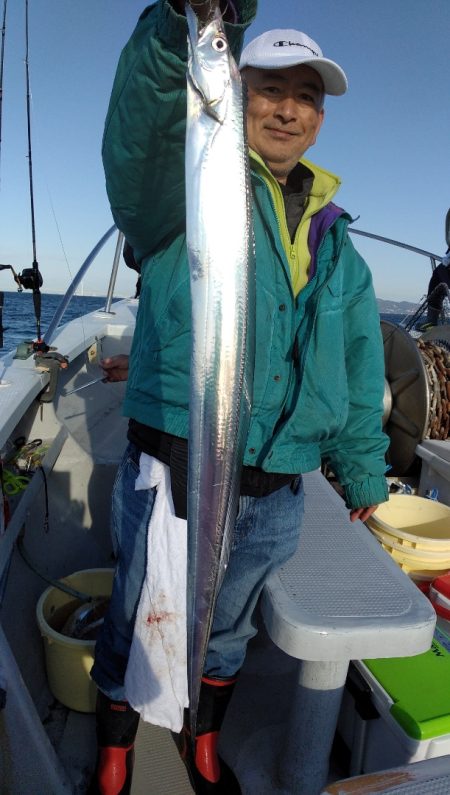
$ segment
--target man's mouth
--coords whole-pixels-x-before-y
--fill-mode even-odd
[[[281,140],[286,140],[293,137],[297,136],[296,132],[285,130],[278,128],[271,128],[267,127],[266,129],[272,136]]]

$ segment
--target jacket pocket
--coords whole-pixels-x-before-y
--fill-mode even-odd
[[[321,442],[338,433],[343,427],[347,419],[349,398],[345,354],[345,346],[343,320],[341,308],[340,295],[334,296],[330,288],[324,292],[319,313],[317,313],[304,363],[299,399],[296,408],[297,428],[301,427],[300,437],[306,442]],[[337,308],[332,308],[337,303]]]
[[[275,296],[262,286],[257,284],[256,319],[255,339],[256,337],[253,394],[253,406],[252,413],[255,417],[264,406],[264,411],[271,411],[271,400],[268,388],[270,383],[270,376],[274,351],[274,342],[276,315],[278,308]]]

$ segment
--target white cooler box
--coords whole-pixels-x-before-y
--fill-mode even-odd
[[[431,491],[436,488],[438,493],[437,499],[444,504],[450,505],[450,441],[424,440],[416,447],[416,454],[422,459],[421,472],[418,492],[420,496],[425,496],[427,491]]]
[[[375,660],[351,663],[338,724],[338,733],[351,753],[350,775],[373,772],[421,760],[450,754],[450,637],[436,629],[432,647],[428,652],[414,657]]]

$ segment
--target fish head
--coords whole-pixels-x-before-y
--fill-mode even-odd
[[[240,73],[234,60],[226,37],[224,25],[219,9],[216,9],[214,17],[202,28],[200,28],[198,18],[189,5],[186,3],[186,15],[188,26],[188,82],[200,101],[204,112],[221,122],[225,116],[227,91],[234,79],[240,81]]]

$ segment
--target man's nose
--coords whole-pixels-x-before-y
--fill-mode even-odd
[[[297,104],[293,97],[287,96],[278,102],[275,111],[275,115],[277,116],[285,122],[296,120],[297,116]]]

